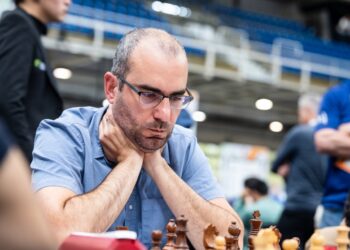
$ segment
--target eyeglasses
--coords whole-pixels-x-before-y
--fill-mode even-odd
[[[160,104],[164,98],[169,98],[170,106],[171,108],[176,109],[183,109],[187,107],[189,103],[193,100],[193,97],[190,91],[186,88],[186,90],[189,95],[174,95],[166,96],[156,92],[150,91],[142,91],[140,90],[135,86],[124,79],[122,78],[118,78],[122,81],[121,82],[126,84],[129,88],[139,95],[139,99],[140,103],[144,105],[147,108],[153,108]]]

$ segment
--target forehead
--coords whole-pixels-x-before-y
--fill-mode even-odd
[[[179,50],[179,52],[175,54],[171,52],[165,51],[156,44],[147,42],[141,42],[134,50],[130,56],[129,61],[129,69],[130,67],[129,76],[129,80],[133,79],[136,83],[147,83],[149,86],[157,88],[164,91],[176,91],[186,88],[188,72],[188,65],[186,56],[183,51]]]

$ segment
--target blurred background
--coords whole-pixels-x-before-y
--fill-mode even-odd
[[[65,108],[84,105],[101,106],[104,100],[103,85],[103,73],[110,69],[116,45],[123,34],[136,27],[155,27],[164,29],[175,36],[185,46],[190,62],[188,87],[195,93],[196,100],[188,109],[190,116],[183,120],[193,119],[192,127],[203,149],[209,158],[219,181],[223,184],[228,197],[234,197],[240,194],[245,177],[255,175],[270,182],[272,194],[276,186],[278,199],[283,199],[281,179],[268,173],[274,152],[285,134],[297,121],[297,100],[301,93],[312,91],[322,94],[326,89],[344,79],[350,78],[350,47],[348,43],[350,34],[350,1],[292,0],[178,0],[156,1],[121,0],[72,0],[72,4],[63,23],[50,25],[49,37],[43,38],[55,76],[59,82],[59,89],[64,99]],[[14,8],[12,0],[1,0],[0,12]]]

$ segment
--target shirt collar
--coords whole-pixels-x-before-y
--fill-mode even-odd
[[[38,31],[41,35],[46,35],[48,30],[47,31],[47,26],[38,19],[33,16],[29,14],[25,11],[22,9],[18,7],[18,9],[30,18],[32,19],[35,26]]]

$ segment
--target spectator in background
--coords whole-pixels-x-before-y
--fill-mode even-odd
[[[315,141],[317,149],[321,152],[329,154],[330,158],[328,162],[328,171],[322,201],[324,209],[320,227],[337,226],[343,218],[343,212],[345,200],[350,188],[350,106],[350,81],[344,81],[344,82],[329,89],[323,99],[319,115],[319,121],[316,128]]]
[[[263,223],[263,227],[267,227],[271,225],[275,225],[278,221],[279,218],[282,211],[282,205],[278,202],[272,199],[268,195],[268,188],[267,184],[263,181],[256,178],[252,177],[245,180],[244,185],[244,189],[241,197],[234,201],[233,207],[238,214],[242,220],[245,228],[245,233],[244,237],[245,245],[246,247],[248,243],[248,236],[250,229],[250,220],[254,211],[259,209]]]
[[[30,174],[25,160],[20,150],[13,146],[12,142],[1,120],[0,121],[0,249],[23,250],[21,249],[32,250],[58,249],[55,241],[41,211],[34,200],[34,196],[31,191],[30,178]]]
[[[277,173],[284,177],[286,181],[287,200],[281,217],[277,226],[282,234],[282,240],[294,237],[299,237],[301,249],[314,231],[314,217],[316,209],[320,202],[323,190],[323,186],[326,174],[326,156],[322,156],[317,153],[314,143],[314,127],[316,124],[316,120],[320,99],[319,95],[311,94],[306,94],[299,97],[298,108],[298,120],[299,124],[293,128],[288,132],[278,150],[276,158],[272,166],[272,171]]]
[[[52,74],[51,69],[47,62],[44,49],[39,36],[47,34],[47,30],[46,23],[57,21],[62,21],[70,4],[70,0],[14,0],[17,7],[14,11],[5,12],[0,22],[0,96],[0,110],[13,133],[18,144],[25,154],[28,161],[31,161],[32,155],[34,137],[36,129],[41,120],[45,118],[55,118],[59,116],[62,111],[62,101],[57,89],[55,80]]]

